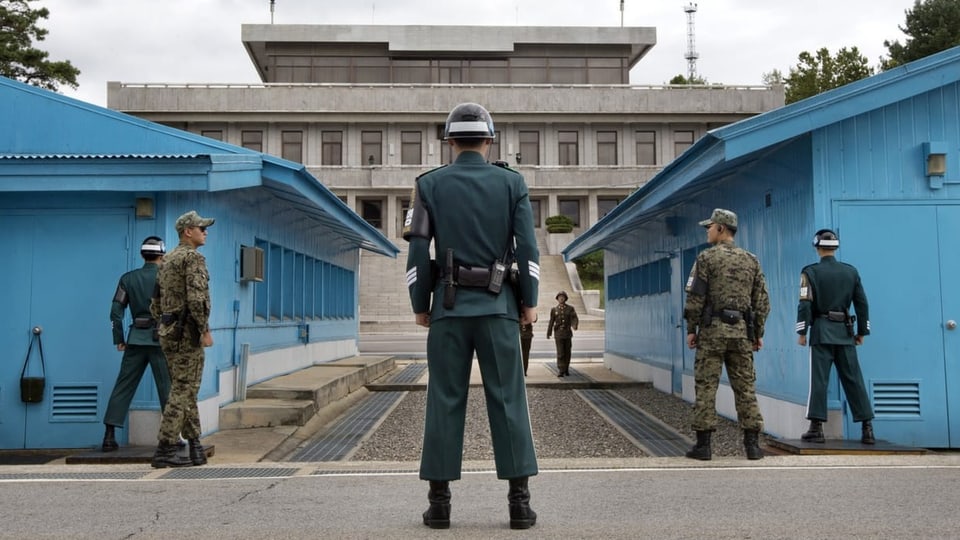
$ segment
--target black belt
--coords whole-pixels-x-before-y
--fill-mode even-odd
[[[723,322],[727,324],[735,324],[744,319],[745,318],[743,312],[736,310],[726,309],[712,312],[712,316],[718,318]]]
[[[485,288],[490,284],[491,274],[489,268],[476,268],[457,265],[453,270],[453,278],[457,285],[463,287],[472,287]],[[446,276],[441,271],[441,280]]]
[[[133,319],[133,327],[139,329],[147,329],[155,327],[155,322],[152,318],[146,317],[138,317]]]
[[[832,322],[846,322],[848,317],[846,313],[842,311],[830,311],[818,315],[819,318],[823,318],[828,320]]]

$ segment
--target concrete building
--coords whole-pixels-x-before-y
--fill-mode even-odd
[[[143,265],[138,249],[142,238],[157,234],[171,250],[178,242],[174,224],[178,216],[191,209],[216,219],[203,252],[209,269],[212,304],[210,323],[215,345],[207,350],[198,402],[204,435],[218,430],[220,406],[234,401],[246,385],[323,362],[357,354],[360,250],[395,258],[398,248],[359,217],[297,163],[170,128],[0,77],[0,216],[0,250],[5,256],[0,268],[3,307],[0,311],[0,344],[7,354],[0,362],[0,449],[98,447],[103,433],[103,415],[122,359],[112,342],[109,312],[120,274]],[[127,424],[117,435],[121,443],[155,445],[159,421],[158,399],[148,371],[135,396]],[[40,402],[22,402],[19,385],[21,374],[46,377],[44,393]]]
[[[870,302],[871,333],[859,349],[862,370],[877,415],[874,424],[878,438],[907,446],[960,448],[960,281],[960,250],[956,249],[960,212],[960,46],[791,105],[713,131],[565,249],[564,255],[571,259],[603,248],[606,278],[606,362],[612,369],[694,401],[693,352],[685,347],[683,318],[684,284],[698,252],[705,248],[705,234],[697,222],[708,217],[714,207],[728,208],[739,214],[738,245],[755,253],[764,267],[772,306],[762,350],[755,357],[758,394],[768,433],[795,440],[806,429],[805,410],[809,384],[809,351],[798,345],[795,329],[801,268],[818,259],[811,242],[816,230],[827,227],[838,231],[841,242],[837,257],[858,267]],[[858,439],[860,426],[853,422],[833,371],[828,394],[828,436]],[[724,379],[717,406],[727,417],[736,418],[732,392]]]
[[[782,106],[783,88],[749,87],[654,87],[629,85],[629,72],[657,42],[654,28],[426,26],[243,25],[241,38],[263,84],[238,85],[202,84],[108,83],[108,107],[147,119],[301,163],[370,224],[390,238],[397,238],[416,175],[450,161],[450,149],[441,139],[446,114],[459,102],[475,101],[490,109],[499,135],[488,159],[506,161],[521,171],[529,185],[538,232],[547,216],[565,213],[576,223],[575,233],[586,229],[710,130]]]

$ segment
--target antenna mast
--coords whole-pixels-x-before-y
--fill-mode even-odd
[[[695,29],[694,20],[697,9],[697,4],[691,3],[683,8],[687,15],[687,50],[685,55],[688,65],[688,83],[692,83],[697,76],[696,67],[696,61],[699,56],[695,49]]]
[[[274,25],[274,22],[275,0],[270,0],[269,5],[270,3],[270,23]]]

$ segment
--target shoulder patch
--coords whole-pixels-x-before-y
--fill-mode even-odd
[[[432,173],[443,168],[447,167],[447,165],[445,164],[425,172],[417,176],[416,179],[420,179],[419,178]]]

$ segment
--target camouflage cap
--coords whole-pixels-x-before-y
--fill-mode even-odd
[[[203,218],[195,211],[192,210],[185,213],[178,218],[175,224],[175,228],[179,234],[186,229],[192,227],[208,227],[214,224],[215,220],[211,218]]]
[[[729,210],[718,208],[713,210],[710,218],[699,222],[700,227],[706,227],[714,223],[736,229],[737,227],[737,215],[733,212]]]

